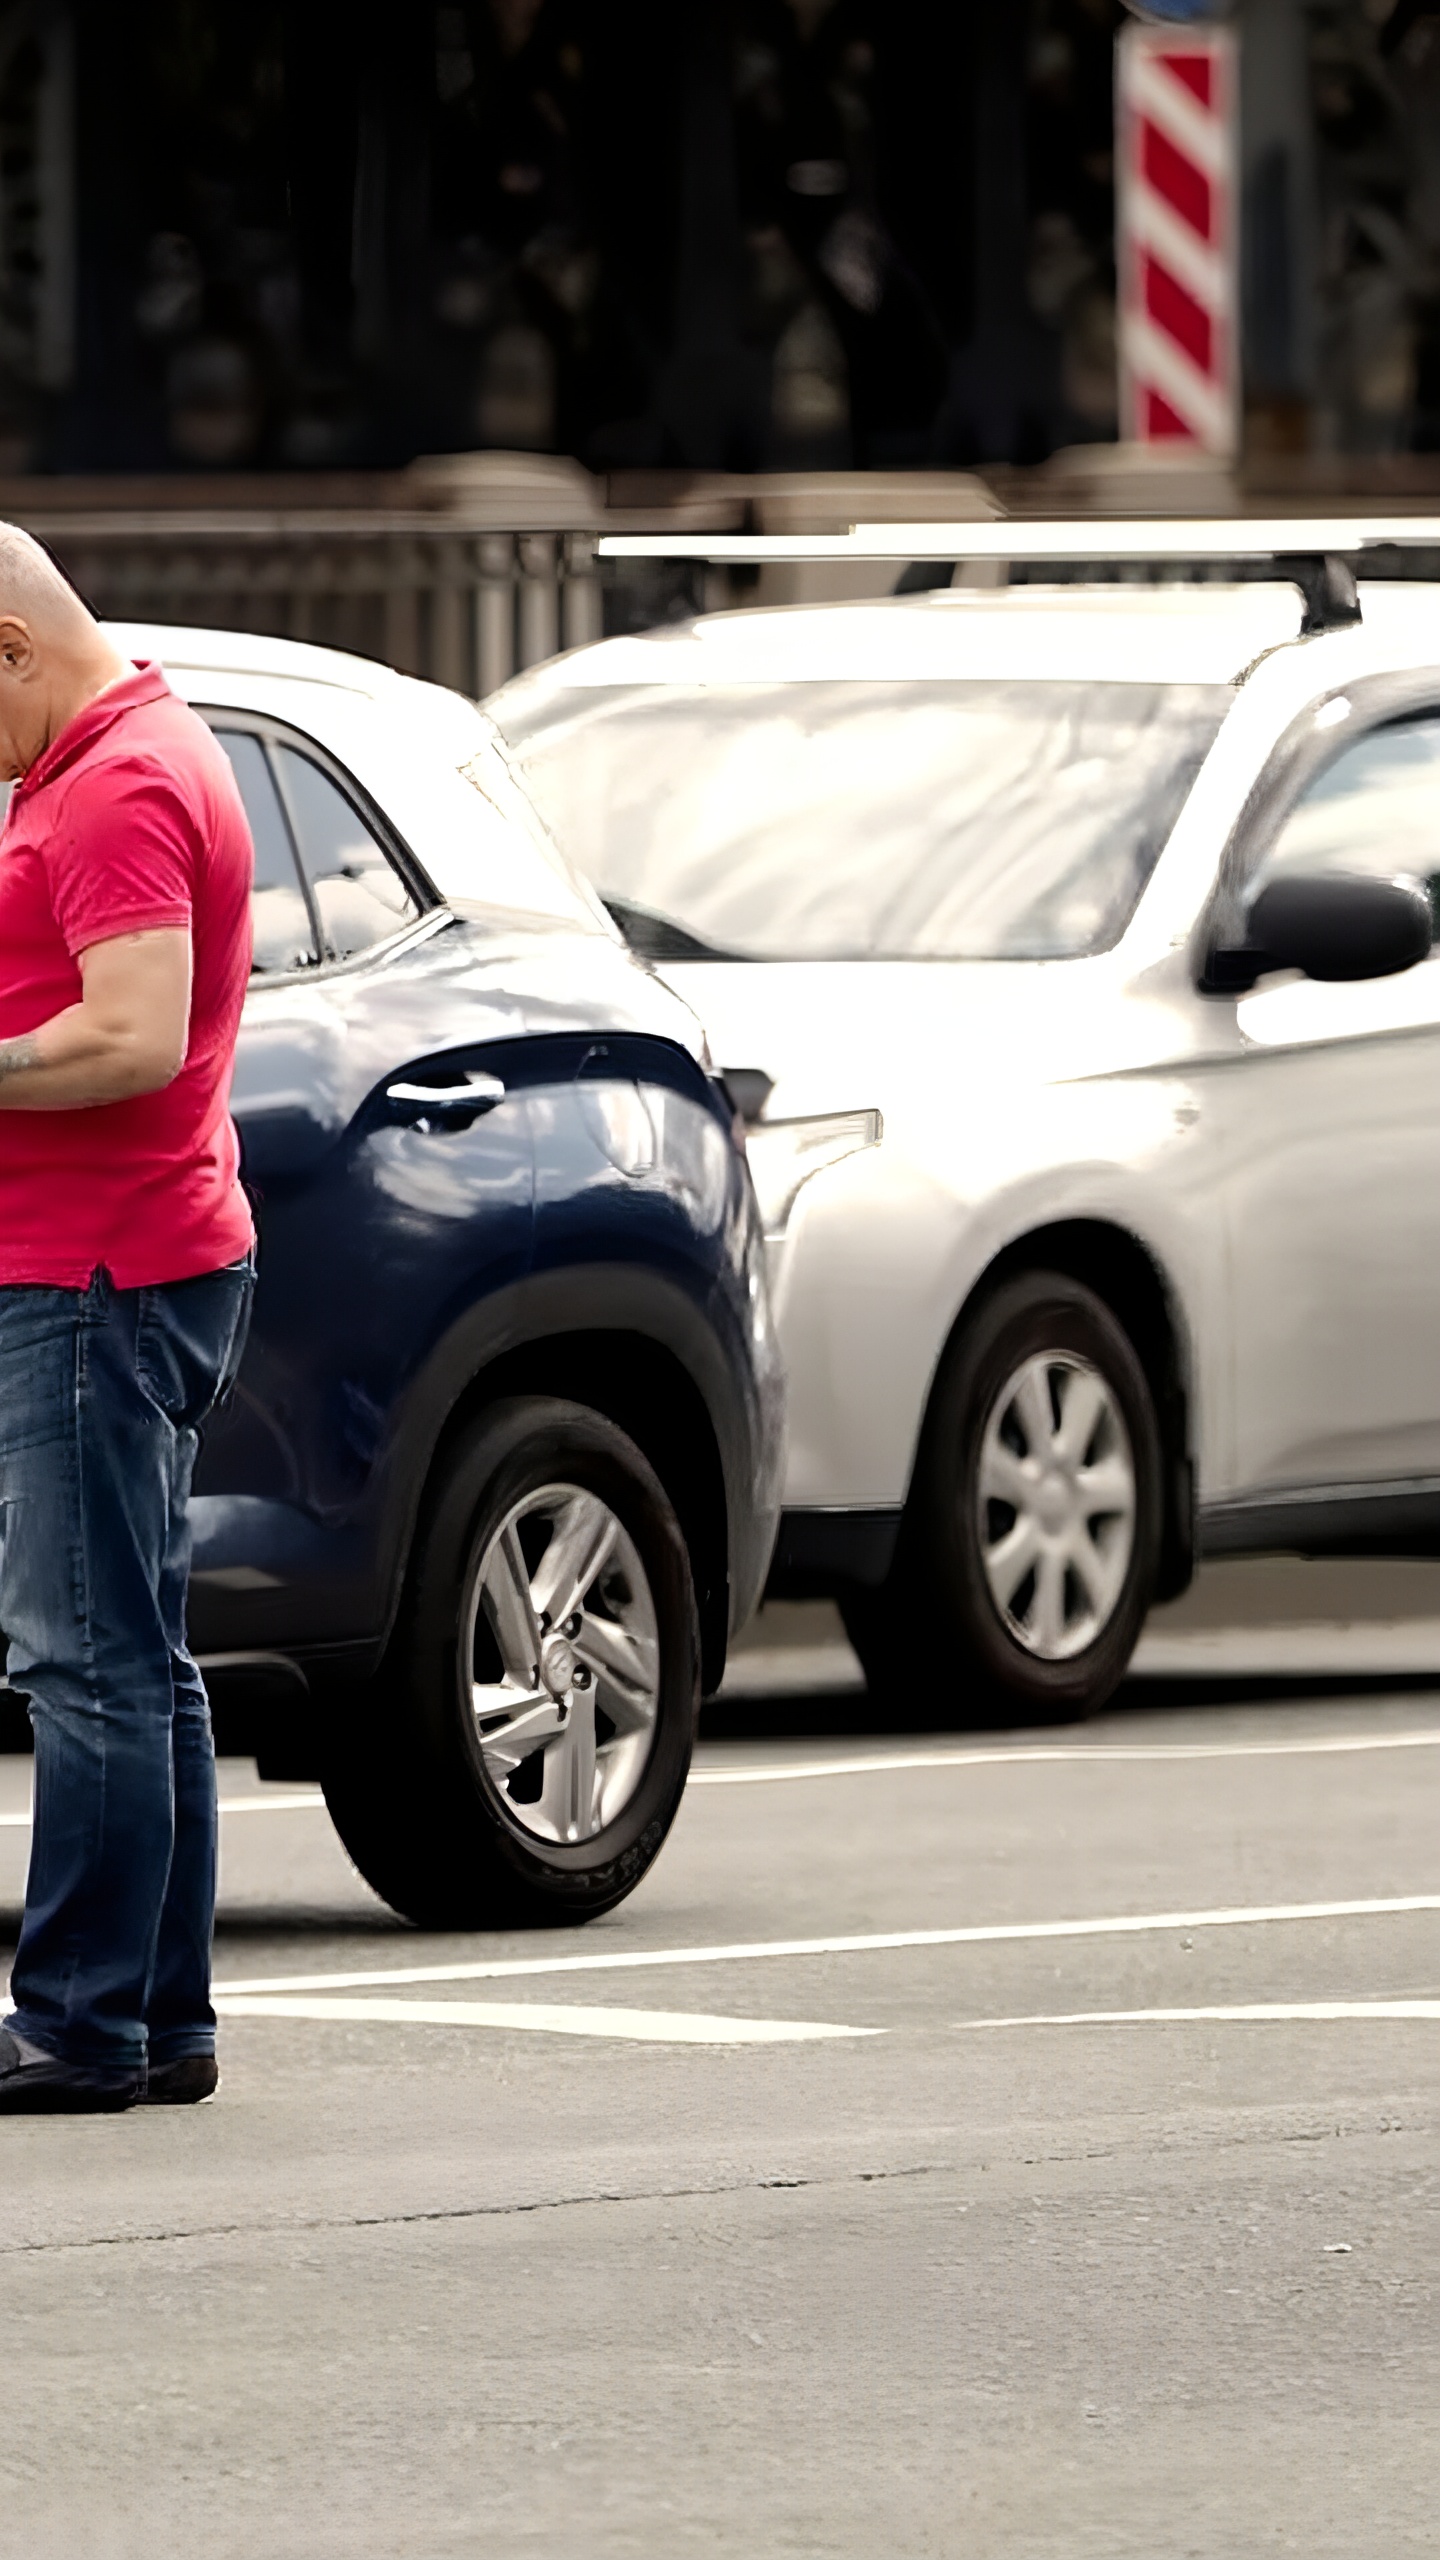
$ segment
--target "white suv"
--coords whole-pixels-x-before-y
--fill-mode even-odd
[[[976,1716],[1094,1704],[1120,1677],[1151,1602],[1182,1590],[1198,1553],[1440,1553],[1440,965],[1430,959],[1430,885],[1440,869],[1440,588],[1362,585],[1362,621],[1306,638],[1295,588],[1264,585],[950,590],[870,604],[731,614],[574,653],[512,683],[488,706],[564,848],[590,875],[630,939],[698,1009],[747,1120],[791,1382],[791,1455],[772,1591],[837,1597],[874,1688],[901,1696],[918,1678]]]

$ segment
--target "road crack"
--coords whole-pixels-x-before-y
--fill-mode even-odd
[[[338,2214],[269,2221],[214,2223],[62,2238],[0,2241],[0,2260],[29,2256],[174,2245],[227,2239],[302,2236],[307,2234],[445,2225],[565,2211],[599,2205],[682,2201],[804,2189],[828,2190],[851,2185],[869,2185],[961,2173],[959,2163],[929,2163],[906,2168],[848,2171],[839,2175],[754,2177],[734,2181],[634,2189],[595,2189],[560,2195],[475,2204],[427,2207],[372,2214]]]

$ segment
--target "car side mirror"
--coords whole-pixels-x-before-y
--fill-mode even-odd
[[[1322,982],[1361,981],[1401,973],[1428,957],[1432,946],[1432,911],[1425,892],[1411,883],[1363,875],[1318,874],[1278,876],[1261,889],[1247,909],[1244,944],[1212,951],[1203,982],[1211,989],[1247,990],[1268,970],[1294,969]]]

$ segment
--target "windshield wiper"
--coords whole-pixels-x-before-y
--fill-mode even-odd
[[[636,956],[655,962],[697,960],[734,962],[745,959],[748,955],[715,946],[696,936],[664,914],[602,893],[602,902]]]

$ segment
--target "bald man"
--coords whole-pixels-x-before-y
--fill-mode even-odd
[[[215,1777],[207,1698],[185,1638],[188,1492],[199,1430],[239,1364],[253,1283],[253,1229],[238,1175],[227,1091],[249,967],[252,846],[229,762],[201,719],[172,694],[157,666],[124,661],[44,552],[17,529],[0,525],[0,777],[14,783],[0,841],[0,1614],[12,1686],[27,1699],[35,1738],[35,1816],[25,1913],[0,2042],[0,2112],[76,2112],[205,2100],[217,2087],[209,1977],[215,1877]]]

